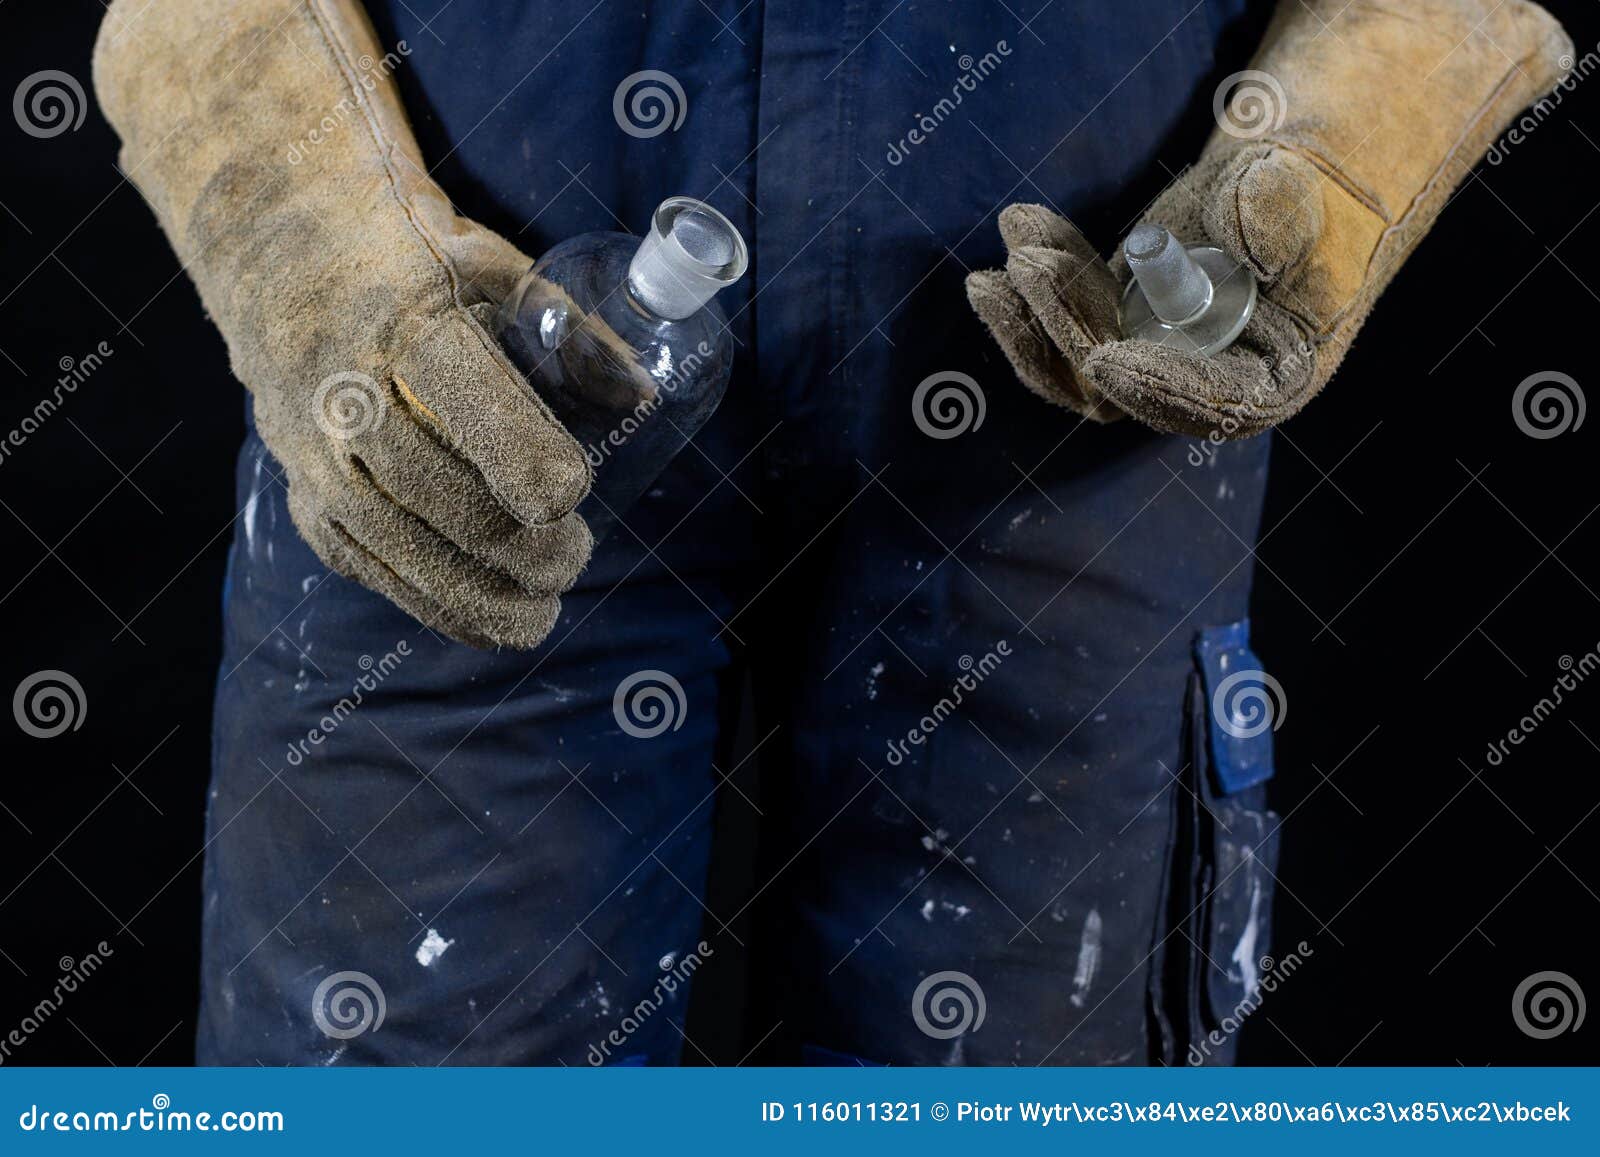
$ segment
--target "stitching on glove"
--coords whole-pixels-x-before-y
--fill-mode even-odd
[[[392,195],[416,233],[449,276],[453,289],[456,280],[449,260],[418,220],[408,199],[401,195],[390,155],[396,145],[383,130],[381,120],[368,95],[354,79],[347,48],[333,30],[334,21],[327,13],[326,0],[311,0],[306,7],[323,42],[363,115],[374,143]]]
[[[1298,301],[1279,303],[1296,323],[1314,335],[1319,343],[1331,339],[1352,307],[1360,301],[1365,293],[1372,265],[1382,248],[1384,239],[1400,226],[1392,221],[1376,198],[1357,185],[1323,156],[1312,149],[1287,141],[1273,140],[1273,145],[1304,159],[1327,178],[1334,189],[1342,193],[1352,202],[1365,209],[1385,226],[1369,257],[1362,284],[1348,299],[1339,304],[1326,321],[1305,316]],[[1316,247],[1312,246],[1300,261],[1279,273],[1273,284],[1282,285],[1288,281],[1293,270],[1304,267],[1315,257]],[[1235,183],[1235,220],[1243,221],[1240,200],[1243,180]],[[1248,250],[1248,242],[1241,227],[1238,235]],[[1262,268],[1251,250],[1252,263],[1256,269]]]
[[[1517,75],[1527,75],[1521,71],[1523,63],[1533,65],[1537,56],[1527,56],[1507,69],[1488,97],[1482,102],[1465,128],[1408,206],[1405,212],[1385,229],[1369,260],[1365,277],[1369,279],[1381,253],[1385,251],[1392,234],[1403,231],[1428,202],[1446,170],[1457,162],[1466,143],[1476,137],[1478,128],[1491,109],[1499,103]],[[1413,240],[1413,244],[1420,240],[1419,236]]]
[[[437,262],[449,285],[449,301],[440,317],[453,316],[459,318],[489,354],[502,375],[518,386],[521,394],[532,401],[539,416],[550,425],[564,430],[544,402],[525,387],[498,344],[492,338],[464,300],[464,283],[454,260],[426,226],[410,200],[401,193],[401,182],[397,179],[394,153],[404,151],[384,130],[383,117],[361,84],[355,81],[349,58],[349,49],[335,32],[337,24],[327,13],[328,0],[310,0],[307,9],[367,123],[392,195],[418,238]],[[452,213],[455,209],[441,189],[438,193]],[[423,171],[421,178],[431,181],[431,177]],[[412,344],[421,341],[424,335],[419,335]],[[415,164],[407,157],[404,163]]]
[[[409,198],[402,194],[393,157],[400,145],[385,132],[382,116],[355,76],[349,57],[349,49],[335,32],[336,22],[327,13],[327,0],[311,0],[307,8],[328,52],[333,59],[363,115],[378,151],[378,157],[388,181],[390,192],[417,236],[437,262],[448,281],[450,302],[448,307],[464,314],[466,310],[462,300],[462,280],[454,261],[421,220]],[[469,317],[468,323],[475,326],[477,322]],[[432,180],[425,172],[423,178]]]
[[[1330,179],[1335,186],[1345,192],[1350,198],[1366,208],[1387,225],[1391,223],[1391,218],[1377,198],[1357,184],[1335,164],[1314,150],[1300,144],[1274,140],[1274,144],[1292,153],[1300,156]]]

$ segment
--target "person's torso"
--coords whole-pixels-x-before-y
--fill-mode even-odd
[[[688,194],[709,200],[741,227],[753,251],[750,275],[723,298],[742,352],[729,402],[760,429],[785,424],[768,453],[796,464],[846,464],[866,446],[883,449],[885,419],[929,373],[955,370],[994,380],[1006,368],[966,304],[961,282],[968,271],[1003,263],[994,215],[1014,200],[1046,203],[1071,216],[1108,251],[1150,197],[1198,152],[1210,127],[1210,94],[1220,74],[1243,66],[1259,33],[1260,5],[1247,0],[1152,0],[1116,5],[1080,0],[830,0],[648,0],[447,6],[433,18],[403,0],[375,0],[369,7],[381,39],[401,59],[396,72],[425,157],[460,210],[508,234],[531,255],[587,229],[644,230],[652,208],[667,195]]]

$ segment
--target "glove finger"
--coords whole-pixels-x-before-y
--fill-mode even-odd
[[[1090,305],[1109,297],[1114,302],[1120,299],[1120,285],[1093,245],[1071,221],[1042,206],[1030,204],[1014,204],[1003,210],[999,218],[1000,231],[1009,255],[1039,248],[1058,252],[1055,264],[1074,273],[1068,280],[1072,292]]]
[[[1206,231],[1216,244],[1250,268],[1262,282],[1271,283],[1301,261],[1316,244],[1323,230],[1322,173],[1301,155],[1277,146],[1259,145],[1240,150],[1223,164],[1205,201],[1204,220]]]
[[[518,519],[532,526],[552,522],[571,512],[587,491],[592,476],[581,448],[530,390],[484,328],[457,314],[448,314],[423,333],[396,362],[392,371],[396,397],[425,428],[430,428],[475,466],[495,496]],[[420,490],[423,479],[405,480],[404,493]]]
[[[1091,387],[1139,420],[1163,431],[1227,439],[1250,437],[1292,416],[1311,398],[1316,366],[1315,350],[1301,341],[1300,331],[1287,312],[1263,298],[1240,340],[1220,355],[1204,359],[1176,348],[1142,341],[1122,341],[1099,347],[1082,369]]]
[[[1069,364],[1049,338],[1036,316],[1002,271],[989,270],[970,273],[965,282],[969,302],[1005,354],[1019,378],[1028,389],[1052,404],[1065,405],[1081,413],[1088,409],[1083,392]]]
[[[1007,262],[1007,275],[1045,329],[1070,362],[1081,363],[1099,343],[1120,339],[1119,287],[1103,260],[1082,250],[1027,246],[1012,251]]]
[[[361,474],[352,472],[331,506],[318,506],[296,482],[289,487],[289,507],[298,529],[331,567],[381,593],[421,621],[451,636],[477,646],[496,645],[531,648],[546,638],[559,613],[559,599],[555,594],[530,592],[508,575],[469,557],[409,513],[385,499]]]
[[[998,223],[1010,256],[1020,258],[1019,266],[1042,266],[1037,274],[1049,282],[1066,305],[1069,325],[1075,316],[1078,330],[1088,334],[1090,340],[1114,340],[1119,334],[1120,285],[1094,247],[1071,221],[1038,204],[1013,204],[1002,211]]]
[[[491,568],[505,572],[531,592],[560,592],[570,588],[589,558],[593,540],[582,518],[573,513],[546,524],[525,526],[500,502],[478,471],[403,413],[351,441],[352,454],[385,497]]]
[[[315,515],[295,515],[295,521],[301,535],[324,563],[333,571],[381,595],[403,612],[437,633],[477,647],[493,647],[497,644],[445,610],[442,606],[401,580],[388,568],[376,563],[368,551],[356,544],[352,538]]]
[[[1029,247],[1041,247],[1071,251],[1087,261],[1099,258],[1094,248],[1071,221],[1044,206],[1036,204],[1018,203],[1007,206],[1001,212],[998,219],[1000,233],[1008,251]]]
[[[433,234],[440,247],[448,253],[458,275],[456,294],[459,300],[471,307],[484,302],[496,306],[511,294],[523,274],[535,263],[507,238],[460,215],[447,203],[431,197],[427,202],[434,210]]]

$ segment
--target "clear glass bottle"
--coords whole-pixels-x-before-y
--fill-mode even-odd
[[[1163,227],[1147,223],[1137,226],[1124,241],[1123,254],[1132,276],[1124,292],[1120,313],[1125,336],[1168,346],[1196,356],[1212,357],[1226,349],[1241,335],[1257,304],[1258,288],[1254,275],[1216,246],[1185,246]]]
[[[554,246],[531,267],[499,310],[496,333],[508,355],[584,450],[595,471],[595,485],[579,509],[598,542],[711,416],[723,396],[732,366],[733,344],[724,313],[712,298],[741,277],[748,265],[747,247],[736,227],[711,206],[689,197],[672,197],[656,208],[646,238],[615,232],[590,232]]]

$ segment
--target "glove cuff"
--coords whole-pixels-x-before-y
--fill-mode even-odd
[[[122,139],[121,167],[148,200],[229,345],[236,374],[255,391],[274,385],[278,374],[353,369],[371,373],[418,337],[440,313],[465,308],[504,292],[530,262],[509,242],[457,215],[425,169],[401,105],[393,74],[410,50],[403,42],[384,50],[358,4],[344,0],[114,0],[101,27],[94,53],[95,88],[107,117]],[[343,347],[362,352],[361,364],[324,367],[313,365],[318,333],[349,335]]]
[[[1209,158],[1272,147],[1292,155],[1292,165],[1322,174],[1311,195],[1320,203],[1283,206],[1285,232],[1295,232],[1297,214],[1318,220],[1321,234],[1307,258],[1285,272],[1276,298],[1321,341],[1351,336],[1403,260],[1430,227],[1449,197],[1517,112],[1548,92],[1571,66],[1572,43],[1550,14],[1526,0],[1311,0],[1281,5],[1250,70],[1230,78],[1215,100],[1218,127],[1206,149]],[[1211,221],[1211,231],[1249,252],[1250,222]],[[1236,218],[1241,197],[1229,202],[1226,184],[1215,202],[1216,215]],[[1236,170],[1247,180],[1249,165]]]

